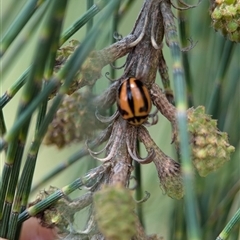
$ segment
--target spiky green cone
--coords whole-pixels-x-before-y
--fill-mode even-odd
[[[116,186],[106,186],[102,189],[94,194],[94,199],[95,217],[100,231],[104,236],[108,240],[124,240],[129,239],[136,234],[136,230],[135,226],[136,222],[136,218],[133,212],[135,205],[133,199],[129,190],[120,185]]]
[[[205,113],[205,108],[202,106],[200,106],[195,109],[192,108],[188,110],[187,114],[188,116],[188,129],[191,135],[191,144],[192,148],[193,160],[194,165],[198,172],[200,176],[204,177],[210,173],[218,169],[226,162],[230,160],[230,154],[235,150],[234,147],[229,144],[227,133],[221,132],[217,129],[217,121],[210,118],[210,116]]]
[[[91,105],[90,101],[93,96],[89,91],[83,92],[85,93],[75,92],[70,96],[66,95],[51,124],[49,125],[47,133],[43,142],[48,145],[56,145],[59,149],[73,142],[79,142],[86,139],[90,138],[94,135],[95,131],[105,126],[97,120],[95,116],[95,106]]]
[[[212,12],[211,15],[213,23],[213,27],[218,31],[221,31],[223,35],[228,37],[231,41],[238,42],[240,42],[240,1],[238,0],[217,0],[212,8]]]

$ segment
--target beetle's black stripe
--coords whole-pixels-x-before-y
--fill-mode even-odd
[[[122,90],[123,84],[121,84],[118,90],[118,99],[120,99],[120,95]]]
[[[127,81],[126,86],[127,87],[126,92],[127,90],[128,103],[133,115],[135,115],[135,111],[134,102],[133,98],[130,84],[130,79],[131,79],[130,77]]]
[[[148,115],[143,115],[145,116],[140,116],[136,117],[138,116],[132,117],[127,119],[127,121],[131,123],[138,124],[140,123],[141,124],[147,119]]]
[[[144,112],[148,111],[149,107],[149,104],[143,88],[144,87],[142,82],[140,81],[135,81],[135,82],[137,86],[139,91],[140,91],[144,104],[144,106],[139,109],[139,112]]]

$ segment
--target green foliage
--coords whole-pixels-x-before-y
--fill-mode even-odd
[[[134,210],[134,205],[135,205],[130,192],[127,189],[120,185],[121,186],[113,186],[105,187],[94,195],[94,203],[96,219],[100,230],[107,238],[119,240],[124,239],[129,239],[136,234],[136,229],[132,226],[136,225],[136,217],[133,212]]]

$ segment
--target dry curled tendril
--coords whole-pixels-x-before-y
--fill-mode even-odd
[[[176,117],[177,110],[172,104],[173,96],[169,81],[168,70],[162,51],[163,40],[164,36],[168,47],[179,45],[175,37],[170,38],[177,35],[174,23],[174,17],[171,10],[172,2],[169,0],[146,0],[138,17],[135,25],[131,33],[127,36],[122,38],[111,46],[101,50],[92,52],[79,72],[76,76],[76,80],[72,86],[69,93],[74,92],[85,85],[92,86],[101,75],[101,69],[108,64],[112,64],[116,60],[127,55],[126,63],[124,65],[124,72],[120,78],[112,81],[111,85],[100,95],[91,98],[90,105],[95,107],[100,111],[107,109],[116,102],[118,89],[126,79],[133,78],[140,80],[147,87],[152,104],[156,106],[157,112],[148,115],[150,123],[147,118],[144,123],[140,125],[129,124],[122,116],[118,110],[110,117],[104,117],[98,112],[95,113],[96,118],[101,122],[109,125],[107,130],[104,130],[102,138],[109,141],[100,151],[92,151],[87,140],[85,146],[92,157],[106,164],[110,165],[110,170],[106,172],[97,189],[100,191],[102,185],[120,185],[124,187],[128,187],[131,176],[132,166],[132,160],[142,164],[154,163],[159,177],[161,186],[165,193],[172,198],[181,199],[184,194],[181,178],[181,168],[180,164],[164,154],[151,137],[146,127],[157,123],[157,113],[159,112],[168,119],[172,126],[172,142],[175,143],[177,151],[179,144]],[[230,153],[234,151],[234,147],[229,144],[226,133],[222,133],[217,129],[216,121],[211,119],[205,112],[204,107],[199,107],[195,109],[191,108],[187,111],[188,125],[188,129],[191,135],[191,144],[193,151],[193,162],[194,166],[200,175],[204,176],[217,169],[230,159]],[[144,144],[148,154],[145,158],[141,158],[137,150],[137,139]],[[158,71],[163,83],[164,91],[155,83],[156,75]],[[63,57],[60,52],[58,63],[67,61],[68,55]],[[94,120],[88,124],[92,124],[88,129],[96,129],[96,124]],[[180,1],[184,8],[188,8],[192,7]],[[98,155],[105,153],[104,158]],[[84,110],[86,115],[89,108]],[[75,49],[76,45],[71,48]]]
[[[84,136],[82,132],[87,129],[86,135],[87,139],[93,135],[91,131],[99,129],[96,119],[105,124],[112,124],[110,130],[104,132],[110,136],[106,145],[101,151],[94,151],[88,147],[88,140],[86,146],[91,156],[103,162],[111,162],[112,166],[116,165],[119,161],[123,164],[132,166],[132,159],[142,164],[146,164],[153,161],[155,163],[163,190],[171,197],[179,199],[183,196],[183,189],[181,183],[181,171],[180,164],[166,156],[154,142],[147,131],[146,126],[150,126],[157,123],[157,113],[158,111],[163,115],[171,122],[173,129],[173,138],[172,142],[176,142],[176,147],[178,150],[178,134],[176,122],[176,108],[171,104],[173,97],[169,81],[168,70],[162,51],[163,39],[165,35],[167,45],[170,47],[178,44],[175,38],[171,39],[169,36],[176,34],[176,28],[173,21],[174,17],[171,10],[172,1],[145,1],[132,32],[128,36],[119,38],[117,42],[107,48],[97,51],[91,53],[83,66],[79,71],[69,93],[75,92],[72,96],[66,96],[66,99],[73,98],[73,100],[68,100],[64,101],[55,118],[46,138],[48,145],[55,141],[58,146],[61,147],[75,140],[83,140]],[[191,134],[191,143],[193,150],[193,163],[201,176],[205,176],[212,171],[216,170],[225,162],[229,160],[230,154],[234,149],[229,145],[226,134],[220,133],[209,116],[205,115],[203,107],[199,115],[199,108],[188,110],[189,129]],[[150,94],[151,102],[156,106],[157,110],[154,114],[148,114],[149,119],[153,119],[150,124],[147,120],[140,126],[132,124],[122,118],[122,112],[117,110],[111,117],[104,117],[97,111],[94,117],[93,108],[97,108],[101,111],[110,107],[116,100],[119,87],[129,78],[140,80],[147,88]],[[111,79],[112,83],[104,93],[98,96],[91,95],[88,89],[88,94],[79,93],[75,91],[85,85],[92,86],[101,74],[101,70],[105,65],[110,64],[128,53],[124,68],[124,72],[120,78],[115,80]],[[70,45],[60,50],[57,59],[57,64],[56,68],[61,68],[61,64],[65,62],[79,43],[73,40]],[[138,153],[136,143],[138,139],[143,142],[149,154],[144,158],[141,158]],[[208,121],[211,125],[201,124],[197,125],[198,121],[192,122],[191,117],[197,112],[202,121]],[[155,82],[157,71],[160,73],[164,88],[163,92]],[[89,117],[87,121],[69,121],[69,120],[78,118],[79,112],[83,120],[85,116]],[[125,187],[129,183],[128,179],[119,179]],[[211,135],[212,143],[207,141],[207,133]],[[61,142],[60,137],[61,129],[68,129],[61,136]],[[138,106],[137,104],[132,107],[136,114]],[[181,1],[181,4],[186,8],[191,7]],[[99,157],[103,152],[107,152],[105,157]],[[77,109],[81,108],[81,111],[73,111],[74,107]],[[199,127],[202,131],[196,131]],[[125,91],[136,91],[134,89]],[[127,103],[131,104],[129,98]],[[55,135],[58,141],[54,140]],[[120,158],[125,154],[125,158]],[[78,105],[82,103],[81,107]],[[210,132],[210,125],[212,128]]]

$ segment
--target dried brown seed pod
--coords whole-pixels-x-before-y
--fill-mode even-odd
[[[149,153],[152,149],[153,149],[155,153],[155,158],[154,156],[153,161],[156,167],[160,181],[161,186],[166,194],[171,197],[176,199],[180,199],[183,197],[184,193],[182,182],[182,178],[181,173],[180,164],[176,162],[172,159],[163,153],[151,138],[149,134],[145,128],[141,126],[140,128],[139,126],[139,140],[142,141],[146,148]]]
[[[92,105],[90,100],[93,98],[92,94],[88,91],[84,92],[76,92],[70,96],[66,95],[54,118],[52,122],[49,126],[44,141],[45,144],[50,145],[55,144],[59,149],[69,144],[74,142],[78,142],[86,139],[92,137],[97,130],[102,128],[104,125],[97,120],[95,116],[95,107]]]

